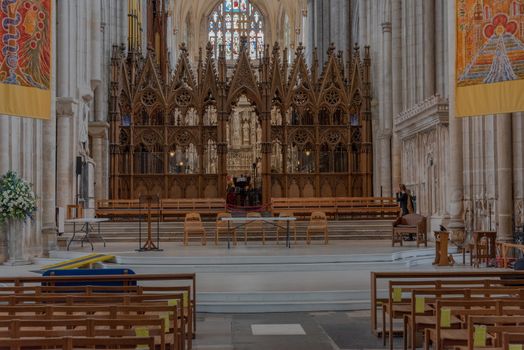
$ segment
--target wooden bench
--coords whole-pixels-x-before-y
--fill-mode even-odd
[[[178,274],[150,274],[116,275],[98,275],[70,276],[49,276],[45,277],[41,276],[5,277],[0,277],[0,284],[7,286],[22,286],[33,285],[37,283],[46,286],[56,286],[62,284],[70,285],[74,283],[80,283],[85,284],[94,283],[119,281],[123,286],[140,283],[146,283],[150,284],[155,281],[161,281],[166,282],[175,286],[190,286],[189,301],[193,323],[192,330],[196,333],[196,308],[197,304],[196,295],[196,275],[193,273],[180,273]]]
[[[410,344],[412,350],[416,350],[416,337],[417,331],[425,332],[426,328],[430,330],[430,336],[432,335],[431,331],[436,324],[437,320],[434,311],[434,305],[428,306],[429,303],[434,304],[439,300],[454,299],[459,298],[464,302],[475,299],[483,301],[487,298],[514,298],[514,294],[519,298],[524,298],[524,289],[500,287],[502,288],[495,288],[447,289],[430,289],[426,290],[422,289],[412,291],[412,299],[410,305],[410,312],[404,316],[405,342]],[[435,330],[438,333],[440,329]]]
[[[59,319],[15,320],[0,321],[0,337],[5,338],[27,338],[40,337],[44,338],[55,337],[89,337],[106,338],[121,337],[152,336],[155,340],[155,344],[159,345],[161,350],[166,350],[165,322],[162,318],[150,319],[93,319],[89,318],[81,319]]]
[[[0,311],[0,320],[10,320],[14,318],[24,320],[31,320],[38,318],[49,320],[56,319],[76,319],[93,318],[98,320],[111,319],[141,320],[142,319],[167,319],[164,323],[170,337],[167,342],[169,344],[174,344],[177,349],[191,349],[192,337],[190,326],[192,322],[186,322],[186,317],[179,317],[178,308],[176,304],[171,305],[168,303],[152,303],[118,304],[114,298],[109,301],[113,304],[102,303],[101,300],[93,304],[93,300],[89,300],[85,302],[77,300],[72,302],[70,298],[64,303],[52,304],[53,300],[46,298],[46,300],[33,300],[37,303],[19,304],[12,306],[3,306]],[[36,304],[40,301],[45,301],[47,304]]]
[[[518,280],[482,279],[477,280],[473,279],[461,280],[418,280],[412,281],[400,280],[391,280],[387,283],[389,284],[388,300],[382,303],[382,334],[389,334],[390,343],[394,333],[393,324],[393,319],[401,319],[411,311],[411,305],[412,291],[423,288],[429,290],[447,288],[451,289],[464,288],[468,289],[475,288],[482,288],[505,287],[514,285],[518,287],[524,281]],[[384,345],[386,345],[386,338],[384,335],[383,340]],[[409,294],[406,299],[405,294]]]
[[[345,217],[374,219],[379,218],[390,218],[397,217],[400,209],[394,198],[386,197],[308,197],[304,198],[273,198],[271,204],[271,208],[273,215],[278,215],[283,212],[293,212],[296,217],[308,217],[314,212],[320,211],[325,212],[327,216],[335,218]]]
[[[116,349],[136,349],[139,345],[144,346],[151,350],[155,349],[155,344],[154,337],[122,337],[118,338],[96,337],[62,337],[58,338],[26,338],[22,339],[0,338],[0,344],[10,350],[33,349],[61,349],[66,350],[89,349],[97,348]]]
[[[463,347],[468,340],[468,323],[472,317],[486,319],[494,315],[507,317],[522,316],[523,312],[524,301],[517,298],[510,297],[505,299],[493,299],[487,300],[482,298],[459,301],[461,300],[437,300],[434,315],[436,322],[431,327],[427,327],[424,332],[425,336],[424,341],[425,343],[424,348],[429,348],[429,343],[433,343],[435,348],[439,348],[446,339],[451,339],[457,342],[456,345]],[[452,329],[449,319],[461,319],[461,324],[458,331]]]
[[[411,281],[433,279],[445,280],[452,279],[486,279],[490,278],[495,279],[502,279],[504,278],[513,280],[524,279],[524,272],[510,270],[505,271],[437,271],[415,272],[370,272],[371,314],[371,332],[376,335],[383,335],[377,331],[377,311],[378,305],[388,302],[389,297],[378,297],[378,292],[377,287],[379,283],[391,280],[402,280]],[[386,287],[386,292],[388,291]]]

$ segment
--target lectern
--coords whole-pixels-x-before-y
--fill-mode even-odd
[[[448,254],[448,250],[449,232],[445,231],[434,231],[435,239],[435,259],[432,265],[444,266],[448,266],[452,265],[449,258]]]
[[[159,237],[160,215],[160,201],[159,196],[153,195],[141,195],[139,198],[139,208],[140,212],[139,214],[140,218],[139,225],[139,247],[136,251],[159,251],[163,250],[159,248]],[[153,242],[152,231],[152,206],[155,205],[155,210],[157,210],[157,243]],[[141,242],[142,232],[142,225],[141,225],[143,216],[145,217],[147,222],[147,236],[146,240],[143,246]],[[142,212],[143,210],[147,211],[143,214]]]

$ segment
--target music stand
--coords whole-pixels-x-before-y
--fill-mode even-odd
[[[160,210],[160,200],[159,196],[155,195],[141,195],[139,198],[139,216],[140,220],[139,229],[139,247],[136,251],[163,251],[159,247],[159,235],[160,217],[160,213],[158,213],[157,218],[157,243],[154,242],[152,236],[152,217],[151,210],[152,204],[157,204],[156,210]],[[141,226],[142,218],[143,216],[141,212],[144,205],[147,210],[145,216],[147,219],[147,237],[145,242],[142,247],[141,240],[142,233]]]

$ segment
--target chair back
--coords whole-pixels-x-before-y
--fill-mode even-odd
[[[310,220],[313,221],[323,221],[327,220],[326,218],[326,214],[323,212],[313,212],[311,215]]]
[[[293,212],[280,212],[279,217],[290,217],[294,216]]]
[[[186,222],[193,221],[201,221],[201,217],[199,213],[193,212],[191,213],[187,213],[185,219]]]
[[[258,212],[248,212],[247,215],[247,217],[261,217],[261,214]]]
[[[218,213],[217,216],[216,221],[216,225],[220,227],[225,227],[227,226],[227,222],[220,220],[223,218],[228,218],[233,216],[229,213],[221,212],[223,213]]]

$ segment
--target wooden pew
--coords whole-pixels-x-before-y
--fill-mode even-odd
[[[3,306],[0,310],[0,321],[10,320],[14,319],[25,320],[43,319],[46,320],[73,320],[89,318],[99,320],[107,320],[120,319],[133,320],[152,319],[157,320],[169,317],[169,328],[166,327],[168,339],[167,344],[174,344],[176,349],[191,349],[191,337],[187,332],[186,322],[183,318],[179,318],[179,313],[176,305],[169,305],[165,303],[148,303],[121,305],[115,304],[108,305],[104,304],[93,305],[77,304],[72,305],[50,304],[32,304],[19,304],[15,306]]]
[[[520,280],[480,279],[458,280],[445,280],[436,279],[432,280],[400,280],[392,280],[388,281],[388,300],[382,304],[382,334],[389,334],[389,339],[391,339],[394,332],[392,319],[402,319],[407,314],[411,312],[411,292],[416,289],[427,288],[457,288],[461,287],[468,288],[486,288],[517,285],[522,284],[524,281]],[[386,346],[386,337],[383,337],[383,342]],[[386,328],[386,320],[389,321],[387,331]],[[404,294],[409,294],[408,298],[403,297]]]
[[[177,274],[146,274],[124,275],[93,275],[71,276],[46,276],[0,277],[0,285],[11,286],[23,286],[39,284],[49,286],[54,286],[77,283],[80,284],[100,284],[104,282],[109,282],[120,281],[124,286],[134,284],[145,283],[150,284],[156,281],[168,282],[176,286],[185,285],[189,285],[190,289],[190,295],[189,302],[192,309],[193,325],[193,332],[196,332],[196,307],[197,303],[196,296],[196,275],[193,273],[181,273]]]
[[[517,345],[524,345],[524,332],[515,333],[513,332],[504,331],[502,335],[503,346],[502,347],[503,350],[510,350],[510,345],[516,344]]]
[[[147,336],[151,336],[155,338],[155,343],[160,346],[161,350],[166,350],[164,320],[159,318],[153,319],[93,319],[89,318],[81,319],[61,319],[19,320],[17,319],[5,321],[0,321],[0,337],[5,338],[27,338],[40,337],[44,338],[57,337],[134,337],[138,335],[141,330],[145,330]]]
[[[487,300],[481,298],[461,301],[459,300],[437,300],[435,311],[436,324],[425,329],[424,348],[428,348],[431,341],[436,349],[443,346],[443,342],[451,340],[460,346],[464,346],[468,339],[468,320],[473,317],[484,319],[496,315],[504,315],[504,317],[512,317],[517,316],[522,317],[523,313],[524,300],[515,299],[510,297],[506,299],[491,299]],[[445,317],[450,319],[457,318],[461,320],[461,327],[458,329],[451,329],[449,324],[444,324],[443,310],[447,310],[448,316]]]
[[[406,272],[370,272],[371,314],[371,332],[376,335],[382,335],[377,332],[377,307],[388,301],[388,298],[378,297],[377,286],[380,281],[397,280],[404,280],[437,279],[441,280],[448,279],[462,279],[489,278],[498,279],[502,278],[515,279],[524,279],[524,272],[512,271],[450,271]]]
[[[155,348],[154,337],[125,337],[115,338],[93,337],[63,337],[61,338],[31,338],[21,339],[1,338],[0,343],[7,349],[13,350],[32,349],[60,349],[67,350],[90,349],[96,348],[117,349],[135,349],[140,345],[145,345],[148,349],[152,350]]]
[[[486,325],[486,332],[488,336],[493,342],[492,347],[502,348],[503,344],[503,333],[507,332],[524,334],[524,316],[510,316],[503,314],[503,316],[485,316],[481,317],[471,316],[468,319],[468,324],[467,331],[468,335],[467,342],[467,349],[472,350],[475,348],[474,343],[475,325]]]
[[[411,345],[411,349],[416,350],[416,334],[420,329],[424,332],[429,329],[429,337],[433,336],[432,329],[424,326],[429,327],[437,323],[437,318],[433,318],[433,322],[429,322],[426,317],[423,322],[419,322],[423,327],[417,327],[417,319],[420,315],[425,316],[437,316],[434,312],[434,307],[430,306],[428,312],[428,303],[435,304],[439,300],[443,300],[448,298],[463,301],[465,304],[467,300],[478,299],[484,301],[490,298],[494,299],[503,298],[513,298],[516,294],[520,298],[524,298],[524,289],[500,287],[502,288],[492,288],[450,289],[443,288],[441,289],[416,289],[412,291],[411,312],[405,316],[405,341],[410,341]],[[418,307],[419,297],[424,308],[424,314]],[[436,336],[438,344],[439,341],[438,336]]]
[[[174,300],[173,305],[183,305],[185,299],[182,293],[178,294],[168,294],[164,293],[158,294],[145,294],[141,295],[131,294],[117,294],[113,293],[89,295],[77,294],[62,294],[36,295],[19,295],[0,296],[0,303],[6,303],[9,305],[25,305],[30,306],[35,304],[58,305],[103,305],[108,308],[112,305],[116,304],[129,305],[135,305],[138,307],[137,312],[143,312],[147,306],[169,306],[170,301]],[[188,348],[191,348],[194,329],[191,320],[193,319],[192,308],[185,304],[182,308],[183,312],[181,328],[182,334],[187,334]]]

